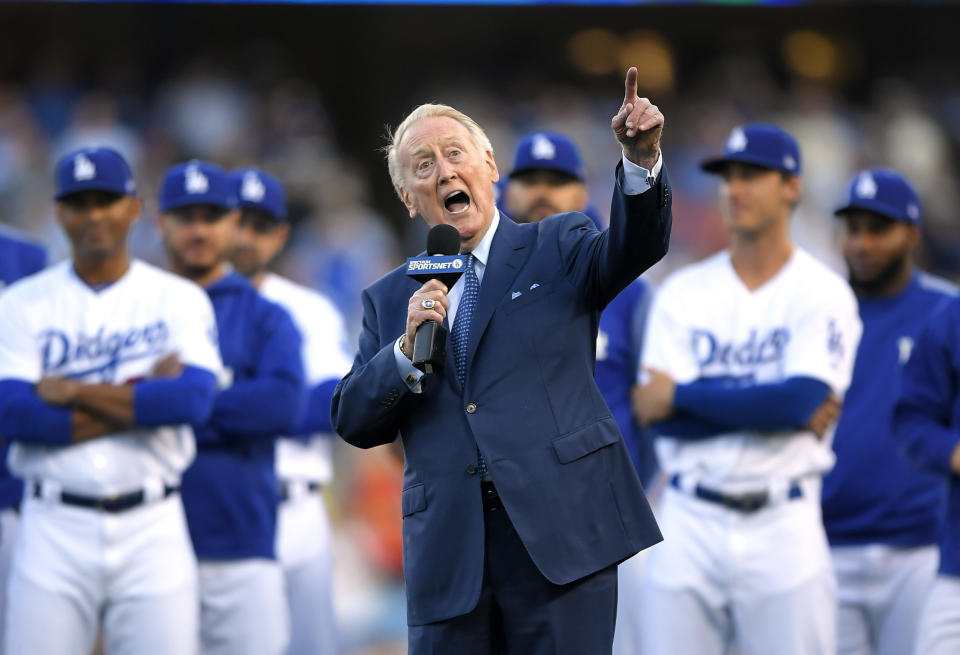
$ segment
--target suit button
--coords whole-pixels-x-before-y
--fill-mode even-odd
[[[476,474],[477,470],[477,468],[475,464],[471,463],[466,468],[466,472],[468,475],[472,475]]]
[[[466,405],[465,409],[468,414],[474,414],[477,410],[477,404],[473,402],[471,402]]]

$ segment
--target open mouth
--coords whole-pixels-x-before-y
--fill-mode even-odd
[[[469,208],[470,202],[469,196],[464,192],[458,190],[451,193],[444,199],[444,205],[447,211],[451,214],[459,214],[464,212]]]

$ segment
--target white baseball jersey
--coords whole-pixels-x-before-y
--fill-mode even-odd
[[[343,319],[337,309],[327,298],[315,291],[272,273],[266,273],[259,290],[264,297],[286,309],[290,314],[302,337],[302,352],[306,382],[311,387],[330,378],[341,377],[349,371],[352,361],[345,351],[345,331]],[[308,443],[290,439],[280,439],[277,443],[277,471],[280,478],[306,480],[327,483],[332,477],[332,438],[319,435]]]
[[[181,362],[219,374],[222,366],[218,351],[216,327],[211,301],[198,285],[135,259],[122,279],[97,291],[78,278],[69,259],[15,284],[0,296],[0,378],[36,382],[43,376],[72,377],[87,383],[123,384],[149,377],[157,360],[176,352]],[[21,478],[49,480],[72,492],[100,496],[140,489],[149,478],[175,485],[195,455],[194,435],[188,426],[166,426],[156,429],[137,429],[58,449],[15,443],[8,458],[11,470]]]
[[[862,328],[854,296],[846,281],[801,249],[797,249],[775,277],[750,292],[734,271],[729,252],[725,250],[699,263],[677,271],[664,282],[652,305],[645,341],[643,366],[666,372],[680,384],[703,379],[726,379],[732,384],[776,383],[798,375],[823,381],[841,398],[850,383],[855,355]],[[785,431],[773,434],[754,431],[739,431],[704,440],[681,440],[667,436],[657,439],[658,458],[666,474],[686,473],[705,486],[729,493],[760,490],[811,474],[820,474],[832,467],[831,434],[819,441],[811,431]]]

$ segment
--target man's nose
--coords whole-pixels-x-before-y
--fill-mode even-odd
[[[450,163],[442,159],[440,159],[437,167],[439,176],[442,181],[448,181],[456,177],[457,175],[455,167]]]
[[[91,203],[84,208],[88,220],[99,221],[103,220],[105,218],[107,211],[106,207]]]
[[[235,235],[235,245],[246,245],[252,241],[254,231],[252,227],[246,224],[241,224],[236,228]]]
[[[849,243],[854,249],[861,250],[868,248],[870,244],[870,235],[867,230],[859,229],[848,230],[847,239]]]

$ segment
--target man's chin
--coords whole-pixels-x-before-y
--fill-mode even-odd
[[[231,263],[235,271],[246,277],[253,277],[264,269],[264,267],[260,266],[255,262],[252,262],[243,258],[233,258]]]

